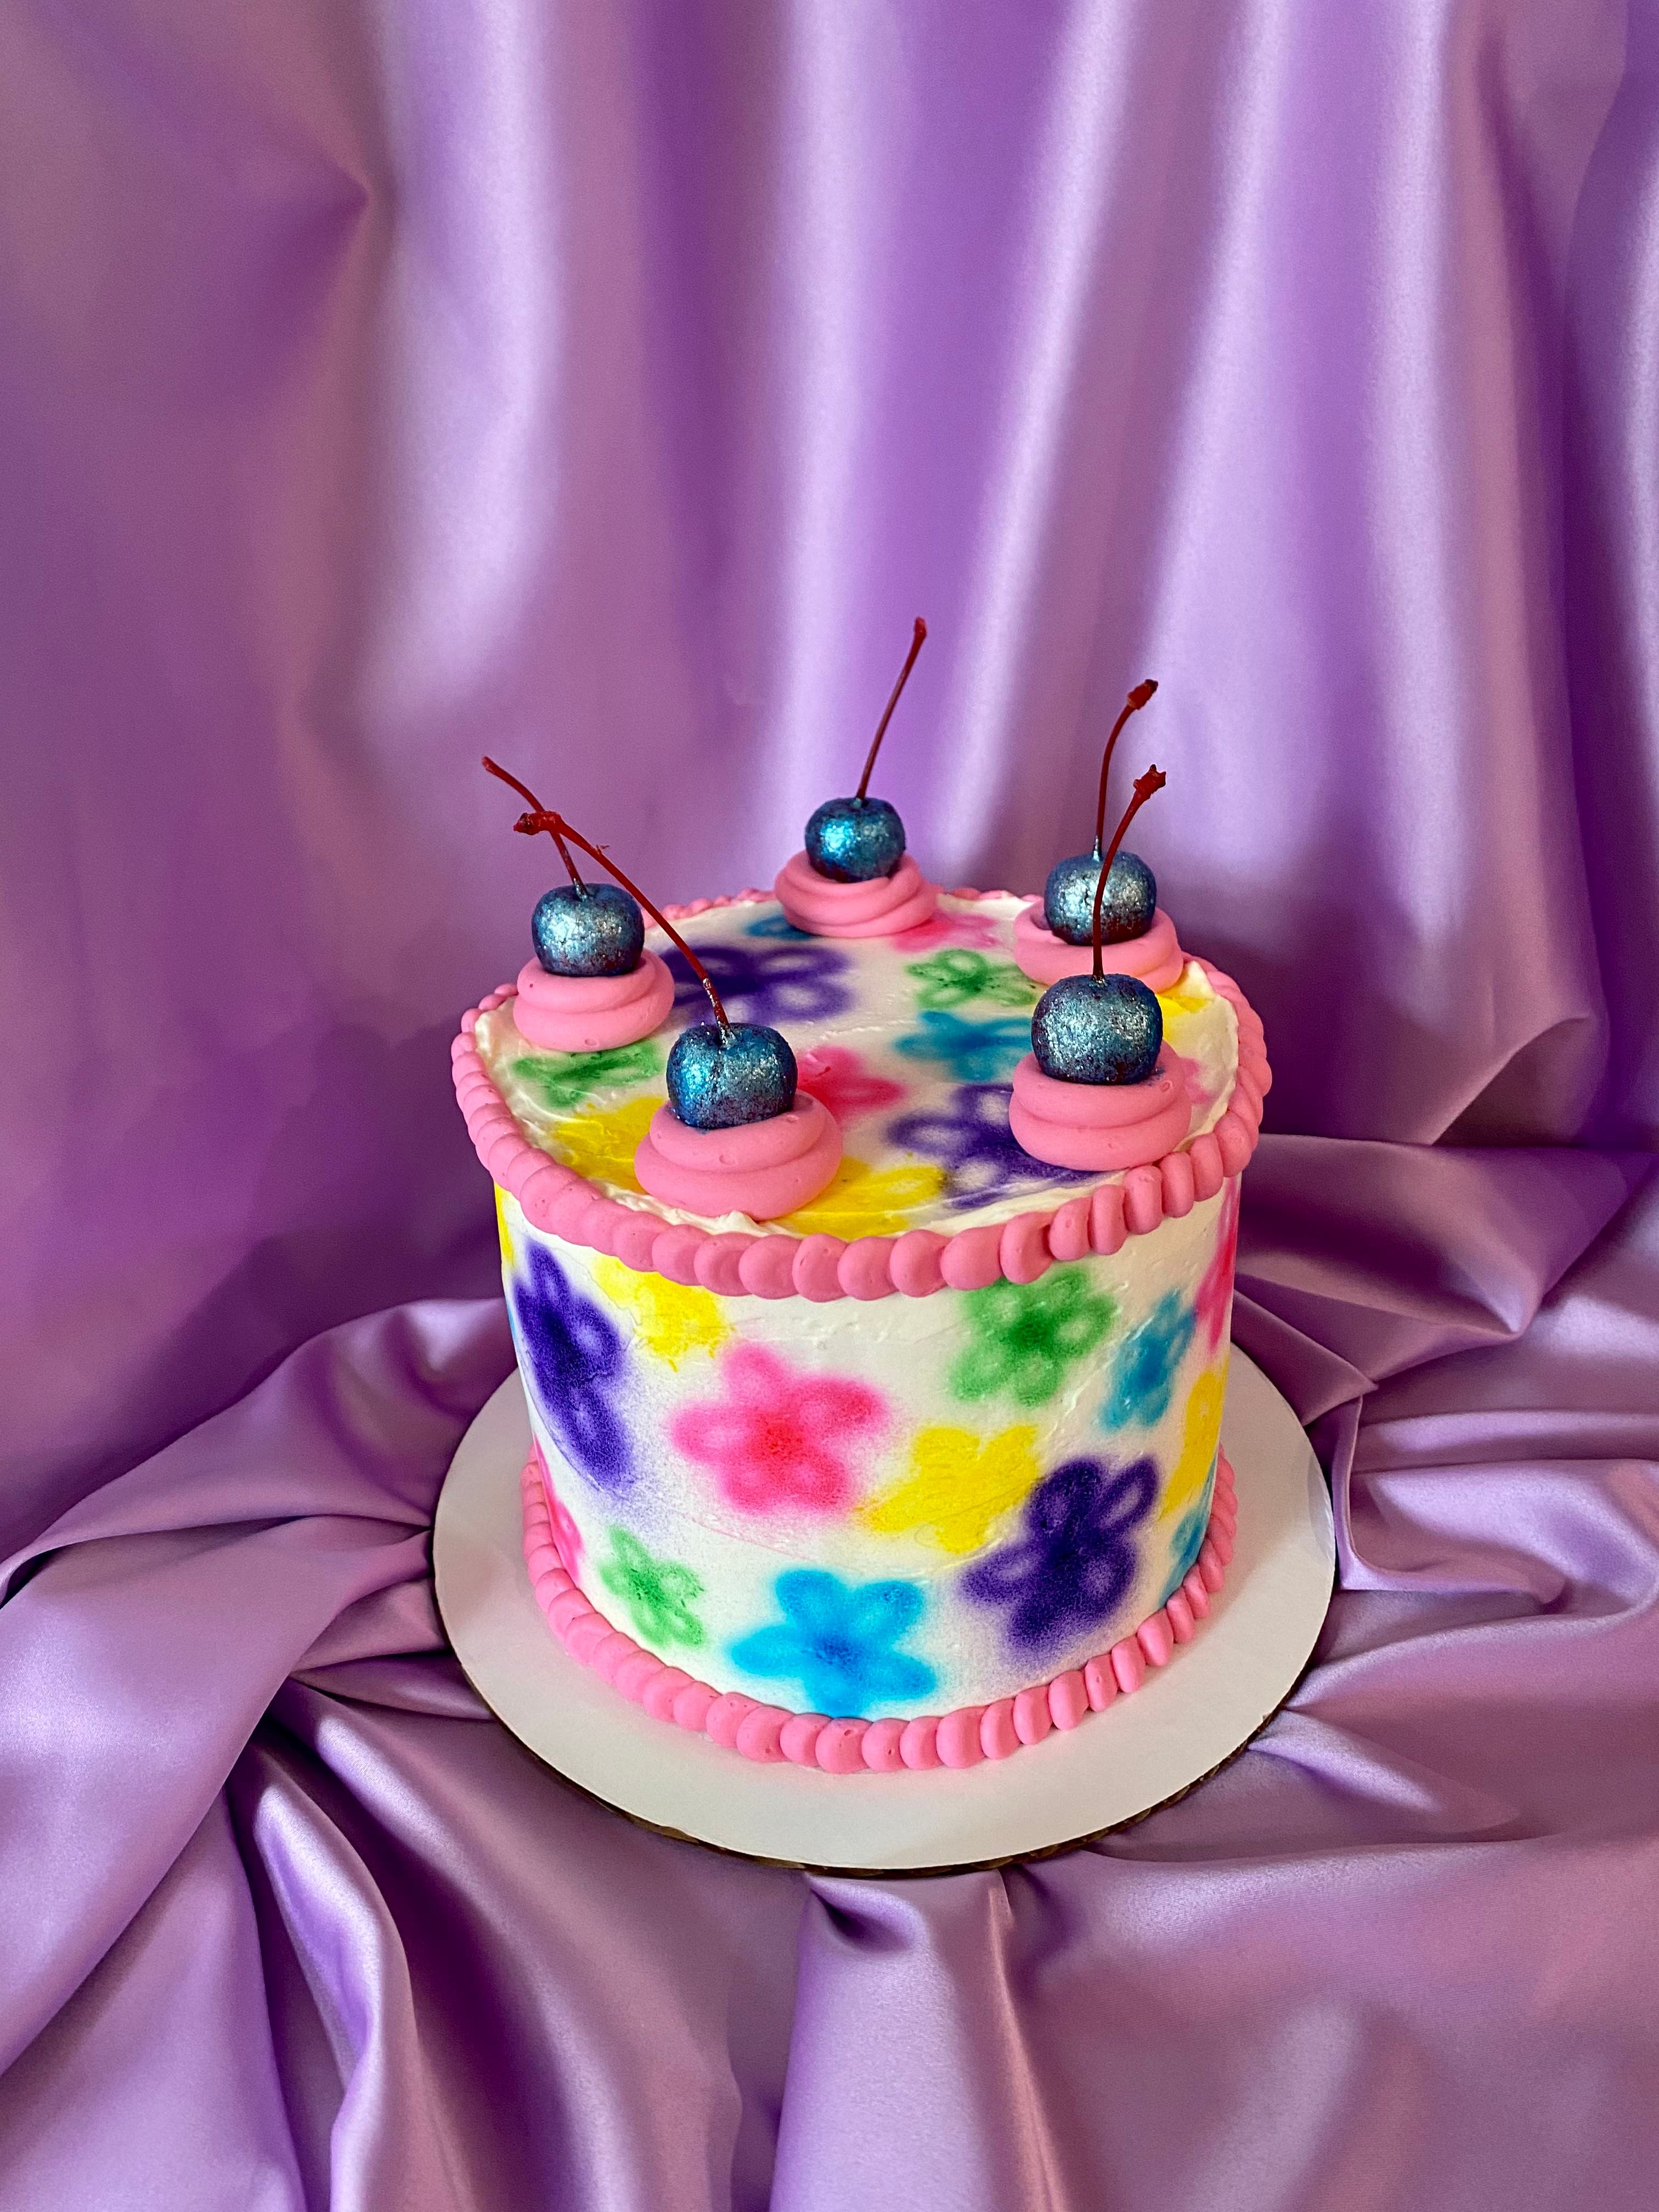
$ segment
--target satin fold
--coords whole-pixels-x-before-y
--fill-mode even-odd
[[[1659,11],[1650,0],[302,0],[260,8],[26,0],[0,12],[0,669],[4,669],[0,1283],[0,2206],[276,2212],[850,2212],[905,2203],[980,2212],[1491,2212],[1494,2205],[1645,2212],[1654,2198],[1659,1589]],[[1267,1023],[1276,1079],[1243,1208],[1236,1338],[1291,1397],[1332,1477],[1340,1584],[1309,1674],[1252,1747],[1182,1801],[1090,1850],[1025,1867],[906,1885],[803,1878],[643,1832],[559,1784],[486,1713],[443,1646],[428,1579],[431,1512],[456,1439],[511,1364],[486,1188],[449,1094],[458,1012],[518,970],[553,863],[477,766],[487,750],[529,778],[663,900],[769,883],[819,799],[851,788],[915,615],[931,634],[878,767],[930,878],[1028,890],[1089,838],[1100,743],[1130,683],[1161,679],[1129,750],[1170,778],[1134,833],[1183,941],[1238,976]]]

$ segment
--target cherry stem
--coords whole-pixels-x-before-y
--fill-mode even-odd
[[[511,787],[527,801],[538,816],[546,817],[543,824],[552,836],[574,885],[580,895],[586,896],[587,888],[580,875],[558,826],[562,817],[549,814],[529,787],[486,755],[481,763],[488,772]]]
[[[1148,678],[1131,690],[1109,736],[1103,757],[1098,787],[1096,831],[1093,851],[1097,860],[1101,854],[1109,771],[1115,745],[1121,730],[1131,716],[1148,704],[1158,687],[1156,679]]]
[[[559,814],[540,812],[521,817],[514,827],[519,831],[531,836],[545,828],[561,833],[601,866],[654,920],[685,957],[707,995],[725,1042],[730,1039],[732,1026],[714,981],[695,951],[665,915],[628,876],[611,860],[603,849],[588,841]]]
[[[1151,766],[1133,784],[1132,799],[1120,822],[1101,866],[1092,911],[1092,973],[1097,980],[1103,975],[1102,929],[1104,892],[1111,867],[1130,823],[1139,809],[1164,786],[1168,778],[1154,766]]]
[[[859,803],[864,800],[872,770],[889,723],[908,681],[927,633],[926,623],[921,617],[915,620],[913,637],[909,650],[881,718],[868,752],[855,796]]]

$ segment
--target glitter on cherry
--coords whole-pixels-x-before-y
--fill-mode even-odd
[[[1041,1073],[1056,1080],[1087,1084],[1133,1084],[1148,1079],[1155,1071],[1163,1043],[1163,1015],[1156,995],[1138,978],[1103,972],[1102,916],[1111,864],[1134,814],[1166,784],[1165,775],[1154,766],[1135,781],[1133,795],[1097,876],[1091,927],[1093,963],[1091,975],[1064,976],[1046,990],[1031,1016],[1032,1052]]]

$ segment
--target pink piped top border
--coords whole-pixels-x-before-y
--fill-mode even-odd
[[[633,1268],[726,1296],[801,1297],[817,1302],[981,1288],[1001,1278],[1023,1285],[1038,1279],[1053,1264],[1118,1252],[1129,1237],[1152,1233],[1167,1216],[1180,1218],[1243,1169],[1255,1149],[1270,1074],[1262,1024],[1232,978],[1200,959],[1212,988],[1236,1008],[1239,1065],[1227,1108],[1216,1127],[1178,1149],[1059,1205],[947,1235],[924,1229],[847,1241],[828,1234],[721,1232],[691,1224],[668,1224],[653,1213],[605,1198],[583,1177],[530,1143],[488,1073],[472,1040],[476,1020],[515,995],[510,985],[493,992],[465,1016],[451,1051],[456,1094],[480,1161],[538,1230],[614,1256]],[[767,899],[770,893],[752,890],[665,909],[676,921],[718,907]],[[961,900],[1000,896],[964,889],[948,894]]]
[[[1218,1454],[1210,1519],[1196,1564],[1176,1591],[1133,1632],[1078,1668],[984,1706],[964,1706],[943,1716],[869,1721],[791,1711],[736,1692],[721,1693],[650,1652],[607,1620],[574,1583],[560,1558],[538,1449],[533,1444],[521,1474],[525,1556],[538,1603],[568,1652],[646,1711],[764,1764],[787,1761],[837,1774],[971,1766],[1041,1741],[1054,1729],[1067,1730],[1141,1685],[1148,1668],[1165,1665],[1177,1646],[1191,1641],[1222,1584],[1233,1553],[1237,1514],[1234,1475],[1224,1452]]]

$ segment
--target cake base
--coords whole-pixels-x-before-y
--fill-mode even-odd
[[[1280,1705],[1301,1675],[1323,1621],[1334,1577],[1334,1546],[1329,1501],[1321,1471],[1293,1412],[1256,1367],[1233,1351],[1222,1438],[1237,1480],[1240,1516],[1234,1557],[1204,1630],[1129,1698],[1006,1761],[897,1775],[839,1776],[794,1765],[753,1765],[708,1740],[652,1718],[571,1656],[549,1630],[524,1565],[520,1479],[531,1435],[518,1376],[509,1377],[477,1416],[458,1449],[437,1506],[434,1549],[438,1607],[464,1671],[502,1722],[562,1778],[646,1826],[734,1854],[816,1871],[919,1875],[1029,1857],[1082,1844],[1176,1797],[1225,1762]]]

